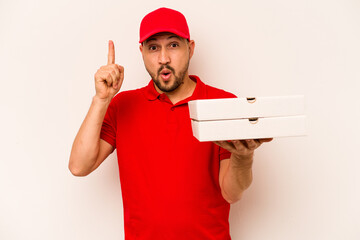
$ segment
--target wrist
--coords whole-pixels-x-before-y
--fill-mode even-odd
[[[248,155],[236,155],[232,153],[231,156],[231,163],[234,167],[243,168],[247,168],[251,169],[253,161],[253,153]]]
[[[101,98],[96,95],[95,95],[92,100],[93,100],[93,103],[99,105],[103,105],[108,106],[110,104],[111,100],[112,99],[105,98]]]

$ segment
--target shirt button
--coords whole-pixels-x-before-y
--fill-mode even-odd
[[[171,107],[171,111],[174,111],[174,109],[175,108]]]

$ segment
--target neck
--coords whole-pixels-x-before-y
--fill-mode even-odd
[[[173,104],[175,104],[180,101],[189,97],[192,95],[194,91],[196,86],[196,82],[190,79],[189,75],[187,73],[186,75],[183,82],[178,88],[173,91],[169,92],[164,92],[162,91],[154,84],[156,90],[160,93],[165,93]]]

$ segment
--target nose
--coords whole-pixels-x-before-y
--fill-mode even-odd
[[[170,57],[166,48],[162,48],[159,55],[159,63],[162,65],[169,64],[170,62]]]

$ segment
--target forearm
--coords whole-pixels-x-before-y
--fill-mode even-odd
[[[89,110],[74,140],[70,156],[69,164],[69,168],[72,173],[77,175],[87,171],[92,168],[96,161],[99,152],[100,144],[100,137],[101,127],[110,101],[104,101],[97,98],[93,97],[91,105]]]
[[[252,173],[253,153],[251,156],[239,158],[232,154],[231,155],[229,165],[226,172],[225,171],[224,177],[222,183],[222,190],[226,196],[227,200],[231,203],[238,201],[241,197],[242,193],[249,187],[252,181]]]

